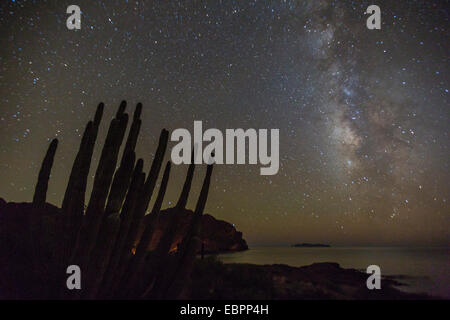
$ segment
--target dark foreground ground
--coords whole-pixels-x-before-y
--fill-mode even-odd
[[[318,263],[302,267],[293,267],[285,265],[224,264],[211,256],[202,260],[198,260],[192,275],[190,298],[195,299],[269,299],[281,300],[300,299],[333,299],[358,300],[387,299],[391,300],[418,299],[431,299],[436,298],[423,294],[414,294],[401,291],[394,287],[402,284],[391,278],[382,278],[380,290],[367,290],[366,281],[369,275],[354,269],[343,269],[336,263]]]
[[[413,294],[403,292],[394,287],[401,285],[395,278],[383,278],[381,284],[382,290],[368,290],[366,286],[367,274],[354,269],[343,269],[336,263],[318,263],[302,267],[294,267],[282,265],[225,264],[217,260],[212,255],[204,259],[196,259],[193,271],[187,284],[186,293],[179,297],[187,299],[273,299],[277,300],[292,299],[428,299],[436,298],[423,294]],[[30,213],[36,213],[36,209],[29,204],[0,203],[0,299],[14,299],[20,297],[26,299],[34,298],[43,299],[48,296],[52,296],[44,293],[47,287],[58,287],[57,278],[51,268],[52,256],[47,256],[48,249],[55,245],[52,236],[57,230],[51,222],[51,217],[57,215],[59,209],[48,204],[43,209],[46,213],[47,223],[42,224],[47,231],[39,243],[42,247],[42,260],[48,262],[39,268],[33,268],[30,264],[31,250],[36,242],[32,237],[29,229]],[[236,237],[231,237],[233,244],[234,239],[242,240],[241,235],[235,231]],[[216,243],[230,243],[222,240]],[[228,237],[229,233],[225,233],[223,238]]]

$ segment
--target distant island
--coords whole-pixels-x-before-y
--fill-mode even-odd
[[[300,243],[298,244],[294,244],[290,247],[330,247],[330,245],[326,244],[320,244],[304,243]]]

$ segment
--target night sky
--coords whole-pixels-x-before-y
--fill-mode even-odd
[[[60,141],[49,186],[48,201],[60,206],[70,171],[85,125],[93,116],[98,102],[104,101],[106,108],[98,141],[103,142],[109,123],[121,100],[127,100],[130,113],[138,101],[143,103],[143,122],[136,155],[145,159],[145,170],[149,168],[161,129],[188,128],[192,133],[194,120],[203,120],[203,128],[255,128],[280,128],[280,170],[276,176],[260,176],[259,165],[221,165],[215,167],[206,212],[235,224],[250,244],[282,244],[298,242],[320,242],[340,245],[449,245],[450,196],[449,77],[448,1],[209,1],[202,5],[187,1],[4,1],[0,5],[0,196],[8,201],[31,201],[40,165],[50,140],[56,136]],[[174,167],[163,207],[173,206],[180,192],[187,166]],[[382,30],[367,30],[365,10],[371,3],[381,6]],[[79,5],[82,11],[81,30],[71,31],[66,28],[66,7],[71,4]],[[188,206],[193,209],[205,171],[205,165],[198,168]],[[93,176],[97,164],[95,160],[90,170]],[[97,144],[95,159],[99,158],[100,149]],[[171,142],[165,158],[170,159]]]

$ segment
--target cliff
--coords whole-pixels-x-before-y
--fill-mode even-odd
[[[236,230],[236,228],[231,224],[225,221],[216,219],[209,214],[204,214],[201,219],[201,237],[204,247],[204,253],[210,253],[231,252],[247,250],[248,248],[246,241],[242,237],[242,233]],[[172,244],[171,249],[175,249],[179,244],[188,231],[194,213],[191,210],[185,209],[177,228],[176,236]],[[161,211],[160,216],[155,234],[149,246],[149,250],[153,250],[156,246],[165,230],[167,227],[168,217],[173,208],[169,208]],[[145,219],[149,218],[148,214]]]
[[[214,253],[240,251],[249,249],[246,242],[242,237],[242,233],[237,231],[233,225],[225,221],[216,219],[209,214],[203,214],[201,221],[201,238],[204,245],[204,253]],[[29,220],[30,214],[41,216],[49,216],[48,223],[52,223],[51,217],[58,217],[61,213],[61,209],[47,203],[41,208],[37,208],[31,203],[17,203],[11,202],[7,203],[4,199],[0,198],[0,220],[4,227],[11,231],[16,231],[18,235],[22,233],[21,230],[25,224],[22,223]],[[193,211],[185,209],[179,223],[171,249],[175,249],[186,234],[192,221]],[[171,208],[161,211],[155,234],[149,246],[149,250],[154,249],[159,241],[167,226],[168,222],[168,213],[174,208]],[[141,223],[140,235],[143,232]],[[148,219],[150,215],[146,215],[144,219]]]

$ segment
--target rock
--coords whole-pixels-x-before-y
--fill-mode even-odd
[[[297,244],[293,244],[292,247],[330,247],[330,245],[328,244],[311,243],[299,243]]]
[[[225,221],[216,219],[209,214],[205,214],[202,216],[201,227],[201,236],[204,246],[204,253],[215,253],[228,252],[243,251],[248,249],[248,246],[246,242],[242,237],[242,233],[236,230],[236,228],[231,224]],[[190,224],[194,212],[186,209],[183,214],[181,221],[177,230],[175,239],[170,249],[175,249],[181,241],[186,233]],[[149,250],[153,250],[159,241],[168,223],[168,214],[174,209],[172,208],[161,211],[158,225],[154,236],[149,246]],[[148,214],[145,219],[149,218]]]
[[[0,222],[10,234],[16,234],[18,237],[24,233],[27,226],[30,216],[47,216],[48,230],[56,229],[56,222],[55,218],[61,217],[61,209],[48,203],[43,204],[41,207],[37,207],[30,203],[16,203],[12,202],[6,203],[6,201],[0,198]],[[204,253],[211,253],[230,252],[248,250],[247,242],[242,238],[242,233],[237,231],[233,225],[225,221],[216,219],[208,214],[202,215],[201,233],[201,237],[204,244]],[[194,212],[186,209],[183,214],[173,243],[171,248],[174,250],[181,241],[186,233],[190,224]],[[150,250],[155,248],[168,223],[168,214],[173,208],[161,210],[161,214],[155,234],[149,247]],[[140,234],[144,230],[142,224]]]
[[[346,269],[335,263],[316,263],[301,267],[295,267],[281,264],[265,265],[260,265],[240,263],[223,263],[210,257],[203,260],[198,259],[192,277],[192,284],[189,299],[198,300],[208,299],[215,300],[223,299],[232,300],[303,300],[307,299],[322,300],[405,300],[430,299],[437,298],[425,294],[405,292],[396,288],[400,283],[394,280],[383,278],[382,290],[368,290],[366,285],[367,273],[352,269]]]
[[[0,209],[1,209],[6,205],[6,201],[2,198],[0,198]]]

